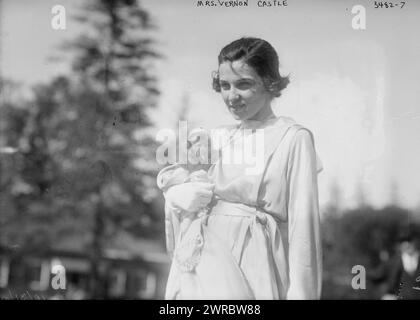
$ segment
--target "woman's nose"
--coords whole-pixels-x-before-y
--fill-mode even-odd
[[[235,102],[239,100],[240,99],[240,95],[238,93],[235,89],[231,89],[229,93],[229,97],[228,97],[230,102]]]

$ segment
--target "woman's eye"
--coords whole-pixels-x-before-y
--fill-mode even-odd
[[[230,87],[229,84],[225,83],[221,83],[220,85],[223,90],[229,90]]]
[[[237,88],[241,90],[246,90],[252,87],[253,84],[249,82],[241,82],[237,84]]]

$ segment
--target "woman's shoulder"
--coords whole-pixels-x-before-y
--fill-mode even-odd
[[[286,126],[293,141],[294,140],[304,139],[311,138],[313,141],[313,134],[311,130],[306,126],[298,122],[294,119],[290,117],[283,116],[279,116],[276,125],[278,127],[282,127]]]
[[[319,173],[323,170],[323,164],[316,150],[315,143],[314,135],[311,130],[307,127],[299,123],[295,122],[290,125],[290,142],[289,147],[291,152],[300,152],[302,149],[314,154],[316,167],[316,172]]]
[[[277,126],[286,124],[287,125],[295,125],[299,124],[297,122],[294,118],[286,116],[278,116],[276,117],[277,119],[276,124]]]
[[[283,131],[287,137],[288,136],[290,141],[293,143],[296,139],[305,139],[306,136],[310,136],[313,140],[313,135],[310,129],[298,122],[294,119],[290,117],[283,116],[279,116],[273,126],[274,131],[273,134],[277,133],[281,136]]]

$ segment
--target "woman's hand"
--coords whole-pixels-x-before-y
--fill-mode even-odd
[[[165,197],[170,206],[179,208],[189,212],[196,212],[205,207],[209,204],[213,196],[214,184],[207,182],[186,182],[186,183],[175,185],[169,188],[166,193]]]

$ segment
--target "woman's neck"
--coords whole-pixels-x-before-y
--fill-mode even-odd
[[[272,110],[271,105],[266,106],[268,107],[263,108],[256,114],[251,118],[243,120],[242,122],[251,121],[264,121],[273,118],[275,118],[275,115],[273,111]]]

